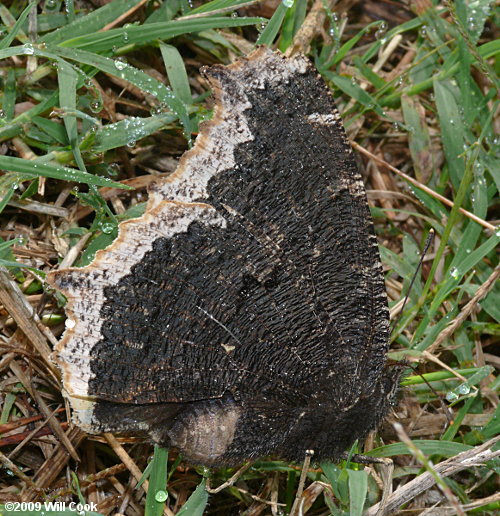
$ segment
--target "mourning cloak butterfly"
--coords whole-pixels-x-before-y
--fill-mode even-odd
[[[189,462],[213,466],[228,465],[271,454],[290,460],[301,460],[307,450],[314,450],[316,459],[335,459],[358,438],[365,436],[384,416],[398,384],[399,368],[387,367],[388,313],[383,275],[364,187],[328,88],[304,56],[287,59],[263,47],[228,67],[216,65],[203,71],[214,91],[216,105],[213,119],[203,125],[194,147],[183,156],[176,172],[153,186],[144,216],[121,224],[118,238],[87,267],[61,270],[49,274],[49,281],[68,297],[67,312],[70,324],[54,355],[64,374],[64,386],[72,406],[76,423],[89,433],[120,432],[146,436],[159,445],[176,447]]]

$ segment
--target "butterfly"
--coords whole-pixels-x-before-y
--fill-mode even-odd
[[[364,187],[330,90],[304,55],[287,58],[264,47],[228,66],[216,65],[202,71],[212,87],[215,98],[214,118],[202,124],[194,147],[183,155],[175,172],[152,186],[144,216],[121,223],[117,239],[87,266],[50,272],[48,281],[67,296],[68,327],[55,352],[76,423],[89,433],[117,432],[143,436],[159,445],[177,448],[188,462],[210,466],[231,465],[269,455],[300,461],[308,450],[314,450],[316,459],[338,459],[341,453],[377,426],[388,410],[397,390],[401,370],[387,363],[389,320],[382,268]]]

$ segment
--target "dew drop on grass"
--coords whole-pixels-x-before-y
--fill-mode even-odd
[[[32,43],[27,43],[23,45],[23,53],[26,55],[33,55],[35,51]]]
[[[108,175],[111,177],[115,177],[119,175],[120,169],[119,165],[117,163],[113,163],[109,165],[108,170]]]
[[[294,3],[294,0],[282,0],[282,4],[286,7],[289,8],[293,7]]]
[[[18,245],[22,246],[26,245],[27,241],[26,237],[23,235],[19,235],[16,237],[17,243]]]
[[[455,401],[459,398],[458,394],[452,391],[451,391],[447,393],[445,397],[446,397],[447,401],[451,401],[449,402]]]
[[[50,9],[54,9],[57,5],[57,0],[46,0],[45,5],[46,8]]]
[[[168,493],[167,492],[163,490],[158,490],[155,495],[155,499],[156,501],[161,503],[166,501],[168,497]]]
[[[425,38],[427,37],[427,27],[426,25],[422,25],[422,26],[418,32],[420,36],[420,37]]]
[[[135,147],[136,143],[136,140],[135,139],[131,139],[126,143],[127,147],[131,148]]]
[[[119,71],[123,70],[127,67],[127,63],[122,59],[116,59],[115,62],[115,66]]]
[[[103,104],[101,100],[95,99],[97,100],[92,101],[89,106],[92,112],[94,113],[98,113],[102,110],[103,106]]]
[[[377,40],[381,40],[382,44],[386,43],[384,42],[385,38],[383,38],[386,32],[387,32],[388,26],[387,22],[383,21],[382,21],[378,27],[377,31],[375,33],[375,37]]]
[[[4,110],[2,109],[0,109],[0,119],[3,118],[7,117],[6,116],[6,114]]]
[[[110,222],[106,222],[101,224],[101,229],[104,234],[110,234],[115,230],[116,226],[116,225]]]
[[[452,278],[456,279],[458,278],[460,274],[458,269],[456,267],[452,267],[449,272],[452,277]]]
[[[469,385],[465,383],[464,383],[460,385],[458,389],[458,392],[463,395],[469,394],[471,389]]]

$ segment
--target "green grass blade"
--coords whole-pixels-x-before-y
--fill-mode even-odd
[[[78,146],[78,133],[76,116],[73,114],[76,110],[77,88],[78,77],[77,73],[70,64],[63,60],[58,60],[59,101],[61,109],[66,112],[63,119],[69,142],[78,165],[81,170],[85,170],[85,166],[81,157]]]
[[[167,473],[168,449],[155,445],[153,459],[149,477],[149,487],[146,499],[145,512],[145,516],[162,516],[165,502],[167,498],[167,488],[166,484],[167,480]]]
[[[439,121],[440,125],[444,151],[446,156],[450,177],[455,188],[458,189],[461,180],[464,173],[465,165],[464,158],[461,156],[464,150],[464,143],[468,143],[465,136],[465,130],[457,102],[455,99],[456,91],[451,81],[447,80],[434,80],[434,89]]]
[[[131,144],[158,131],[167,125],[177,121],[177,116],[168,113],[166,114],[154,115],[147,118],[138,118],[134,117],[111,124],[109,124],[99,129],[95,137],[95,142],[92,147],[92,151],[97,152],[102,152]]]
[[[74,21],[57,30],[50,33],[40,38],[41,42],[56,44],[83,35],[85,35],[99,31],[111,22],[115,21],[119,17],[137,4],[137,0],[115,0],[106,5],[74,20]]]
[[[127,186],[104,177],[95,176],[83,171],[53,164],[38,162],[10,156],[0,156],[0,170],[17,172],[23,177],[32,179],[40,176],[67,181],[83,183],[90,185],[101,186],[106,186],[125,189],[132,189]]]
[[[29,14],[31,10],[36,4],[36,2],[32,2],[25,8],[12,28],[9,32],[7,36],[0,40],[0,50],[9,47],[20,31],[21,27],[25,21]]]
[[[368,491],[368,474],[363,470],[353,470],[349,469],[347,470],[349,481],[349,504],[350,510],[349,512],[350,516],[362,516],[364,506]]]
[[[256,44],[261,44],[270,46],[274,42],[282,24],[286,14],[289,8],[282,2],[281,2],[272,16],[267,25],[258,38]]]
[[[176,47],[164,43],[160,43],[160,48],[163,60],[172,90],[177,97],[186,104],[192,104],[192,97],[187,73],[181,56]]]
[[[167,22],[150,23],[145,25],[116,29],[72,38],[60,43],[59,46],[84,49],[90,52],[110,52],[111,48],[123,46],[125,34],[127,45],[133,45],[142,46],[158,40],[168,40],[178,36],[210,29],[255,25],[261,23],[264,19],[245,17],[238,18],[224,17],[205,17],[195,19],[171,21]]]
[[[416,440],[414,441],[415,446],[423,452],[430,455],[438,455],[444,457],[450,457],[471,449],[472,447],[468,445],[456,442],[440,440]],[[396,443],[376,448],[366,453],[366,455],[376,457],[389,457],[399,455],[412,454],[404,443]]]
[[[190,497],[177,514],[177,516],[203,516],[205,513],[205,509],[207,505],[208,499],[208,494],[205,488],[205,480],[202,480]]]

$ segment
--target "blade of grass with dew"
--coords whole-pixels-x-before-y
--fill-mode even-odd
[[[26,35],[21,29],[21,24],[17,26],[17,21],[12,15],[6,6],[2,3],[0,3],[0,18],[3,22],[6,27],[12,27],[11,31],[15,31],[14,35],[19,41],[23,43],[28,41],[28,37]],[[0,45],[0,50],[8,47],[12,42],[11,38],[7,35],[3,40],[2,38],[2,43],[5,41],[5,43]],[[34,3],[30,3],[21,14],[20,17],[24,15],[24,19],[22,21],[24,22],[26,18],[29,14]]]
[[[54,44],[60,43],[69,39],[99,31],[125,13],[137,4],[137,0],[115,0],[76,19],[72,22],[40,38],[39,42]]]
[[[15,112],[15,108],[17,93],[17,87],[16,74],[14,68],[9,68],[7,72],[7,76],[4,84],[3,99],[2,107],[3,111],[3,119],[6,121],[10,121],[13,119]]]
[[[0,50],[9,47],[20,31],[21,27],[28,16],[32,8],[36,6],[36,2],[31,2],[24,10],[21,14],[16,22],[12,27],[8,34],[4,38],[0,40]],[[19,39],[26,41],[26,36],[23,37]]]
[[[60,124],[48,119],[38,116],[33,116],[31,119],[32,123],[38,127],[50,136],[54,140],[58,143],[63,146],[69,145],[68,136],[67,132],[64,127]]]
[[[256,45],[264,45],[271,46],[275,39],[281,27],[286,14],[288,10],[288,7],[282,1],[278,6],[273,15],[260,35],[256,42]]]
[[[170,45],[160,42],[160,50],[167,74],[172,90],[178,99],[188,105],[192,103],[192,97],[188,77],[183,60],[179,52],[175,46]]]
[[[413,443],[423,452],[432,455],[438,455],[444,457],[451,457],[468,450],[472,448],[472,446],[452,441],[436,440],[417,440]],[[400,455],[407,455],[410,453],[404,443],[395,443],[376,448],[365,453],[367,456],[374,457],[388,457]]]
[[[426,120],[425,110],[417,97],[410,97],[406,95],[402,95],[401,100],[401,105],[405,123],[409,130],[408,135],[410,153],[417,180],[426,182],[427,178],[434,175],[435,171],[430,135],[428,126]]]
[[[76,116],[72,114],[76,109],[78,75],[74,68],[67,62],[62,59],[58,61],[58,69],[57,69],[59,88],[59,100],[60,106],[66,113],[63,119],[70,144],[76,162],[81,171],[87,171],[78,144],[78,133]]]
[[[451,181],[455,189],[458,189],[459,185],[464,173],[465,167],[465,159],[461,157],[466,141],[465,130],[456,100],[455,101],[456,90],[451,81],[440,81],[436,80],[434,83],[434,90],[443,145]]]
[[[453,414],[453,419],[451,423],[442,435],[442,439],[446,441],[450,441],[455,437],[459,430],[465,417],[476,400],[476,396],[467,399],[464,404],[457,412]]]
[[[177,120],[177,116],[170,113],[166,113],[145,118],[133,117],[111,124],[104,126],[98,130],[95,136],[95,142],[92,147],[92,151],[97,152],[102,152],[124,146],[128,144],[133,140],[138,140],[158,131]]]
[[[156,23],[162,21],[170,21],[180,12],[181,8],[181,4],[180,0],[171,0],[162,2],[158,9],[152,11],[150,15],[145,19],[144,24]]]
[[[191,495],[187,501],[182,507],[177,514],[177,516],[203,516],[208,502],[208,494],[205,488],[206,484],[205,480],[201,480],[203,481],[198,485],[196,489]]]
[[[167,497],[167,476],[168,454],[168,450],[155,445],[153,459],[149,477],[149,487],[146,499],[145,512],[145,516],[162,516],[165,503]]]
[[[82,50],[74,49],[67,49],[56,46],[52,46],[46,45],[44,51],[36,47],[33,51],[35,55],[59,61],[59,58],[71,60],[94,67],[104,72],[125,80],[156,97],[160,103],[165,103],[172,111],[178,115],[185,129],[185,133],[190,136],[190,122],[186,107],[168,88],[159,81],[150,76],[144,72],[121,61],[116,61],[112,59]],[[24,53],[22,47],[17,47],[17,49]],[[2,52],[0,52],[0,60],[2,57]]]
[[[6,170],[16,172],[22,177],[31,179],[40,176],[61,180],[81,183],[98,186],[106,186],[124,189],[133,189],[125,184],[115,182],[105,177],[95,176],[83,171],[53,164],[38,162],[10,156],[0,156],[0,170]]]
[[[121,46],[124,42],[124,33],[127,37],[127,45],[144,46],[158,40],[165,40],[195,32],[211,29],[248,26],[260,24],[265,19],[246,17],[237,18],[225,17],[205,17],[187,20],[177,20],[166,22],[159,22],[143,25],[111,30],[70,39],[58,44],[62,47],[77,48],[97,53],[102,52],[110,52],[111,48]]]
[[[293,43],[293,39],[296,33],[304,21],[307,7],[307,0],[295,0],[292,5],[285,14],[285,17],[282,26],[279,44],[279,50],[284,53],[288,47]]]
[[[491,366],[484,366],[477,369],[478,370],[465,381],[455,388],[447,392],[446,398],[450,401],[454,401],[459,398],[463,395],[468,395],[472,387],[476,385],[485,378],[491,374],[495,369]]]
[[[335,86],[350,97],[354,99],[367,109],[373,109],[379,116],[384,116],[383,110],[374,97],[364,90],[355,82],[347,77],[341,76],[329,71],[325,71],[323,75],[327,79],[332,82]]]
[[[239,8],[243,4],[247,5],[253,3],[257,3],[257,0],[250,2],[247,0],[213,0],[193,9],[189,12],[189,16],[200,14],[206,14],[208,15],[212,12],[219,12],[222,10],[234,10]]]
[[[350,516],[362,516],[365,503],[368,492],[368,477],[365,470],[355,470],[347,469],[348,476],[349,494],[349,512]]]
[[[361,60],[359,56],[353,56],[353,61],[361,76],[370,82],[377,90],[382,90],[390,84],[384,80],[381,76],[372,70],[372,68],[367,65]]]

